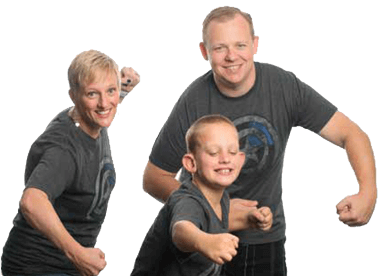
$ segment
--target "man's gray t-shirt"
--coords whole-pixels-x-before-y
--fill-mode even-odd
[[[269,206],[273,214],[273,226],[269,232],[264,232],[252,229],[236,233],[239,237],[241,242],[251,244],[258,244],[277,241],[285,237],[285,220],[282,199],[282,172],[285,150],[292,127],[301,126],[318,134],[338,109],[313,89],[298,79],[293,73],[285,71],[272,65],[255,62],[256,76],[255,84],[245,95],[235,98],[225,96],[217,89],[212,70],[194,81],[180,97],[168,119],[157,137],[150,156],[150,161],[161,169],[171,172],[176,172],[182,168],[181,158],[186,152],[185,135],[187,130],[196,119],[209,114],[222,114],[233,121],[239,132],[240,148],[246,155],[246,160],[238,179],[227,189],[231,198],[241,198],[253,200],[257,200],[261,206]],[[188,177],[183,172],[181,179]]]

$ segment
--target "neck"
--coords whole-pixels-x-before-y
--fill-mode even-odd
[[[203,194],[217,215],[220,220],[222,220],[221,201],[224,192],[224,188],[216,189],[209,188],[208,186],[201,183],[195,179],[193,177],[193,182]]]
[[[78,113],[74,105],[74,107],[71,108],[68,113],[69,117],[71,117],[76,126],[80,128],[81,130],[91,137],[91,138],[96,139],[99,137],[101,128],[93,128],[87,127],[82,118]]]

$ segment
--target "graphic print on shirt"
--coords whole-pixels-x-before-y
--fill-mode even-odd
[[[105,216],[108,202],[111,193],[114,187],[116,180],[116,176],[114,167],[112,161],[110,157],[105,157],[99,165],[101,169],[99,171],[96,179],[95,190],[95,194],[94,199],[90,208],[87,214],[87,218],[99,220],[103,220]]]
[[[279,153],[278,145],[279,141],[278,135],[274,128],[265,118],[255,115],[251,115],[247,116],[241,117],[233,121],[234,124],[238,130],[239,135],[240,149],[245,153],[246,157],[241,173],[259,176],[258,175],[265,171],[267,167],[271,166],[274,160],[276,160]]]

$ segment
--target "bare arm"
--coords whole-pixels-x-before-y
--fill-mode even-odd
[[[377,196],[375,160],[369,138],[356,124],[340,112],[336,112],[327,124],[321,131],[320,135],[327,140],[345,149],[350,163],[355,173],[359,186],[359,191],[356,195],[347,197],[340,202],[337,206],[337,211],[340,215],[340,220],[350,226],[359,226],[368,223],[374,210]]]
[[[159,168],[149,161],[148,162],[144,171],[143,182],[143,189],[149,194],[158,200],[162,202],[166,202],[171,193],[179,188],[180,184],[175,178],[177,173],[171,173]]]
[[[266,231],[270,229],[273,223],[273,215],[269,207],[265,207],[257,208],[258,202],[249,200],[235,198],[230,200],[229,225],[229,231],[236,231],[243,230],[251,228],[257,228]]]
[[[63,225],[49,200],[47,194],[40,190],[35,188],[27,188],[24,192],[20,202],[20,208],[26,220],[31,226],[39,231],[44,235],[71,260],[82,275],[98,275],[99,273],[106,265],[104,253],[98,249],[82,247],[68,232]]]
[[[184,252],[198,252],[218,264],[222,264],[225,262],[230,261],[237,253],[236,249],[238,246],[239,239],[235,236],[229,233],[215,234],[210,234],[202,231],[191,222],[183,220],[175,223],[172,230],[172,240],[178,249]]]

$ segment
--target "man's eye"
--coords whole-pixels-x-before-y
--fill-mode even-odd
[[[224,48],[221,46],[216,46],[218,47],[214,47],[214,51],[219,52],[223,51]]]

